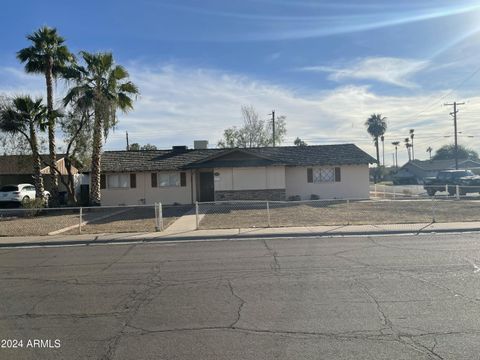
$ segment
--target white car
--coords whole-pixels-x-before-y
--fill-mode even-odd
[[[0,202],[7,202],[22,203],[36,198],[36,193],[34,185],[30,184],[20,184],[16,185],[4,185],[0,187]],[[44,198],[48,201],[50,194],[48,191],[44,191]]]

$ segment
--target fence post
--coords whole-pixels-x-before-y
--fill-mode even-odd
[[[80,207],[79,212],[79,234],[81,234],[81,229],[83,221],[83,209],[84,208]]]
[[[445,192],[447,192],[447,196],[448,198],[449,194],[448,190],[449,192],[448,185],[447,183],[445,186]]]
[[[346,210],[347,216],[347,225],[350,225],[350,201],[351,200],[347,199],[347,212]]]
[[[159,230],[159,223],[158,219],[159,221],[158,214],[158,203],[155,202],[154,204],[155,220],[155,231],[158,232]]]
[[[460,199],[459,186],[460,185],[456,185],[456,198],[457,200]]]
[[[159,217],[160,231],[162,231],[164,230],[163,213],[163,207],[162,203],[160,203],[158,204],[159,208]]]
[[[268,227],[271,227],[271,223],[270,210],[269,202],[268,199],[266,203],[267,215]]]
[[[435,196],[432,196],[432,223],[435,223],[436,222],[435,213]]]
[[[195,207],[196,223],[196,230],[199,230],[199,204],[197,200],[195,203]]]

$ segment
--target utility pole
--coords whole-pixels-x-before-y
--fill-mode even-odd
[[[455,169],[459,170],[458,169],[458,152],[457,127],[457,112],[458,114],[457,106],[466,104],[464,102],[460,103],[457,103],[456,101],[452,103],[445,103],[444,106],[453,106],[453,112],[449,114],[454,117],[454,133],[455,153]]]
[[[126,131],[126,150],[129,151],[129,142],[128,131]]]
[[[271,117],[272,115],[272,132],[273,130],[272,139],[273,147],[275,147],[276,140],[275,133],[275,110],[272,110]]]
[[[384,135],[381,136],[382,148],[382,159],[383,165],[385,168],[385,156],[384,141]]]

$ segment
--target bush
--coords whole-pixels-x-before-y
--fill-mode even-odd
[[[292,195],[294,196],[289,196],[288,199],[290,201],[300,201],[301,199],[302,198],[298,195]]]
[[[30,199],[22,202],[22,207],[31,211],[26,211],[26,215],[29,216],[34,216],[38,215],[45,206],[45,200],[43,199],[38,198],[34,199]]]
[[[310,199],[311,200],[319,200],[320,198],[319,196],[315,194],[311,194]]]

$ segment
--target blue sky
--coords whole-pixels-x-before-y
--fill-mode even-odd
[[[62,1],[5,1],[0,14],[0,93],[44,93],[41,77],[22,74],[22,67],[15,58],[15,52],[26,45],[25,35],[42,25],[57,27],[72,51],[86,50],[90,51],[111,50],[119,63],[126,66],[141,92],[134,112],[120,116],[120,125],[107,141],[106,149],[124,148],[124,131],[129,131],[131,141],[166,147],[176,144],[191,144],[194,139],[207,139],[214,145],[225,127],[241,124],[240,105],[253,105],[265,119],[272,109],[287,117],[287,145],[298,135],[311,144],[354,142],[373,154],[375,149],[362,124],[370,113],[379,112],[388,118],[386,161],[391,161],[392,141],[406,138],[409,128],[415,128],[418,158],[426,157],[426,146],[436,148],[451,141],[452,127],[448,109],[441,104],[455,100],[467,102],[459,116],[461,134],[460,142],[480,150],[477,144],[480,130],[477,119],[480,115],[480,74],[480,3],[472,1],[341,1],[286,0],[198,1],[163,0],[157,1]],[[57,98],[62,97],[62,87],[59,83]],[[403,147],[400,152],[402,159],[407,157]]]

